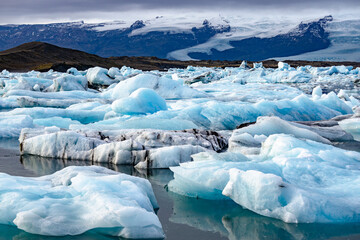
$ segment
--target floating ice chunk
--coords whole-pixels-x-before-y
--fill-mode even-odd
[[[66,73],[76,76],[78,76],[82,75],[76,68],[72,67],[73,68],[69,68]]]
[[[154,90],[145,88],[139,88],[130,94],[130,96],[125,98],[119,99],[112,103],[112,109],[116,112],[122,114],[129,114],[127,115],[136,114],[141,114],[152,113],[163,110],[167,110],[167,108],[165,100],[157,94]]]
[[[10,74],[10,72],[8,70],[4,69],[3,71],[2,69],[1,75],[4,76],[9,76]]]
[[[337,95],[340,99],[343,99],[347,101],[350,101],[350,99],[347,93],[342,89],[341,89]]]
[[[241,65],[238,67],[241,69],[252,69],[250,68],[252,67],[248,66],[247,61],[242,61]]]
[[[352,109],[343,101],[333,92],[330,92],[330,93],[326,95],[322,95],[322,96],[320,99],[316,100],[316,102],[329,108],[339,112],[342,114],[348,114],[353,113]]]
[[[278,62],[278,69],[281,70],[287,70],[291,67],[290,66],[288,63],[282,62]]]
[[[173,146],[165,147],[157,149],[150,149],[147,158],[143,161],[139,162],[135,167],[140,169],[155,168],[168,168],[172,166],[178,166],[180,163],[189,162],[192,160],[191,155],[201,152],[207,151],[206,149],[200,146],[184,145],[180,146]]]
[[[9,109],[19,107],[19,103],[18,105],[17,100],[15,97],[7,97],[5,98],[0,98],[0,109]]]
[[[21,153],[24,155],[29,154],[52,158],[83,160],[90,160],[94,162],[103,162],[117,164],[137,165],[138,168],[167,168],[170,166],[175,166],[182,162],[191,161],[191,155],[195,153],[206,151],[220,151],[227,147],[227,140],[215,132],[190,130],[186,131],[134,130],[112,131],[94,132],[89,131],[84,133],[68,131],[62,131],[54,128],[50,131],[46,128],[45,133],[38,130],[27,129],[23,129],[22,134],[19,139],[21,148]]]
[[[121,73],[124,77],[129,78],[137,75],[142,73],[142,70],[136,69],[130,68],[132,67],[122,66],[120,70]]]
[[[4,95],[5,97],[14,96],[21,96],[37,98],[52,99],[70,99],[68,98],[75,99],[97,99],[101,98],[99,94],[87,91],[75,91],[55,92],[39,92],[24,90],[11,90]]]
[[[174,179],[168,185],[169,190],[189,197],[193,197],[213,200],[220,199],[230,199],[222,194],[222,192],[229,180],[229,175],[228,171],[232,168],[238,166],[240,162],[246,162],[251,161],[247,157],[240,153],[231,153],[227,152],[218,154],[209,152],[197,153],[199,154],[192,155],[194,162],[183,163],[178,167],[170,167],[170,170],[174,172]]]
[[[22,128],[30,128],[34,127],[33,123],[33,119],[31,117],[24,115],[19,115],[17,116],[0,116],[0,138],[9,138],[18,137],[20,134]]]
[[[48,107],[61,108],[65,108],[74,104],[81,102],[85,101],[84,100],[78,99],[51,99],[37,98],[27,97],[23,96],[25,97],[18,97],[17,99],[17,103],[21,108],[38,107]]]
[[[360,141],[360,116],[355,116],[354,118],[346,119],[342,121],[339,122],[339,124],[343,130],[344,129],[347,132],[351,134],[354,138],[355,140]]]
[[[360,107],[360,101],[354,97],[352,96],[350,96],[349,99],[353,107]]]
[[[341,65],[343,66],[331,66],[326,72],[327,75],[340,74],[347,74],[351,71],[353,67],[351,66],[347,66]]]
[[[80,124],[80,122],[72,120],[68,118],[56,117],[52,117],[48,118],[38,119],[33,120],[33,123],[36,125],[50,127],[50,126],[54,126],[65,129],[68,129],[71,124]]]
[[[103,120],[106,111],[96,110],[98,111],[90,110],[79,110],[65,109],[51,108],[35,107],[32,108],[18,108],[13,110],[6,113],[6,116],[27,115],[31,116],[34,119],[54,117],[58,117],[69,118],[80,122],[86,124]]]
[[[313,99],[317,99],[321,98],[322,94],[322,90],[320,86],[318,86],[314,88],[312,92],[312,95]]]
[[[107,91],[103,93],[103,96],[108,98],[117,99],[121,98],[128,97],[131,93],[140,88],[147,88],[152,89],[157,92],[160,96],[166,99],[190,98],[197,97],[201,97],[205,96],[205,94],[189,87],[181,84],[177,81],[164,77],[160,77],[156,75],[152,74],[140,74],[120,82],[114,88]]]
[[[87,126],[81,125],[71,125],[69,129],[76,130],[80,130],[95,129],[99,131],[106,130],[132,129],[149,129],[170,130],[177,130],[196,129],[199,127],[191,121],[183,119],[167,119],[157,118],[137,117],[129,119],[122,119],[115,117],[115,112],[108,112],[112,118],[105,120],[86,125]]]
[[[78,235],[90,230],[100,229],[103,234],[128,238],[163,238],[164,234],[159,220],[154,211],[158,206],[150,184],[148,180],[119,173],[100,167],[90,166],[92,167],[68,167],[51,175],[35,178],[16,177],[1,173],[0,178],[1,195],[0,200],[0,224],[13,224],[24,231],[35,234],[55,236]]]
[[[104,104],[107,102],[103,100],[98,99],[100,100],[94,101],[82,102],[74,104],[68,107],[67,108],[67,109],[72,110],[99,110],[110,111],[111,109],[111,105],[109,104]]]
[[[269,136],[275,134],[283,133],[292,135],[298,138],[308,139],[324,143],[331,144],[330,141],[316,133],[305,128],[302,128],[301,125],[294,125],[287,121],[283,120],[278,117],[259,117],[256,122],[257,123],[243,128],[238,129],[234,131],[232,136],[229,141],[232,142],[232,145],[235,144],[236,136],[245,133],[250,133],[252,136],[257,135],[264,135]]]
[[[104,68],[98,67],[93,67],[95,68],[90,68],[87,70],[86,77],[88,81],[90,84],[95,86],[97,85],[104,86],[108,86],[114,83],[115,82],[114,79],[110,78],[110,77],[108,74],[108,70]]]
[[[175,179],[169,183],[169,189],[184,195],[195,197],[215,199],[224,199],[222,193],[244,207],[262,215],[280,219],[286,222],[360,222],[360,204],[358,200],[360,196],[360,153],[344,150],[328,145],[309,140],[303,141],[287,135],[281,134],[269,136],[262,146],[260,156],[248,156],[250,160],[238,153],[202,153],[194,155],[194,162],[181,164],[177,167],[170,168],[174,173]],[[202,161],[196,161],[199,155]]]
[[[54,83],[48,88],[45,90],[52,92],[52,91],[56,92],[63,91],[69,91],[80,90],[78,91],[84,90],[82,91],[87,90],[88,84],[86,77],[79,75],[75,76],[71,75],[65,75],[67,76],[63,76],[53,79]]]
[[[263,63],[261,62],[258,63],[254,62],[253,64],[253,68],[263,68]]]
[[[279,176],[272,174],[265,174],[259,171],[252,170],[244,171],[236,169],[230,169],[229,173],[230,179],[223,191],[223,194],[232,198],[237,203],[245,208],[252,210],[266,216],[267,212],[273,213],[282,207],[280,201],[284,201],[281,189],[288,187]],[[285,215],[283,220],[286,222],[296,222],[296,217],[292,214],[279,212],[278,215]],[[265,212],[260,212],[262,210]]]
[[[108,71],[108,75],[113,79],[115,79],[119,81],[124,80],[124,76],[122,74],[120,69],[116,67],[111,67]]]
[[[39,78],[31,77],[20,77],[19,80],[19,84],[23,84],[24,85],[26,84],[30,86],[33,90],[37,84],[40,88],[40,90],[43,90],[50,86],[52,84],[52,80]]]

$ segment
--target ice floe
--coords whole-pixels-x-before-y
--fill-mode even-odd
[[[176,166],[183,162],[187,162],[192,160],[191,155],[201,152],[208,151],[218,152],[227,148],[227,139],[223,137],[216,132],[191,130],[185,131],[138,130],[102,131],[103,132],[89,131],[85,132],[63,131],[55,127],[50,128],[46,128],[42,131],[38,129],[23,129],[20,139],[21,154],[37,155],[42,157],[91,161],[94,162],[103,162],[115,164],[121,164],[132,165],[138,168],[167,168],[170,166]]]
[[[360,222],[359,200],[359,189],[360,153],[339,149],[333,146],[309,140],[301,140],[286,134],[276,134],[268,137],[262,145],[260,155],[243,155],[239,153],[200,153],[193,156],[194,162],[180,164],[180,167],[171,167],[175,178],[169,185],[170,190],[189,196],[212,199],[223,199],[230,198],[243,207],[262,215],[280,219],[286,222]]]
[[[144,238],[163,238],[164,234],[161,224],[154,211],[158,206],[150,182],[144,179],[114,172],[105,168],[93,166],[83,167],[68,167],[51,175],[35,178],[18,177],[0,173],[0,214],[0,223],[13,225],[29,233],[53,236],[78,235],[91,230],[97,231],[106,235],[137,239]]]

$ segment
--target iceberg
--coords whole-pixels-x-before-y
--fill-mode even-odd
[[[65,75],[67,76],[63,76],[53,79],[53,84],[46,89],[46,91],[52,92],[67,91],[75,91],[77,90],[82,91],[80,90],[86,91],[88,87],[88,82],[87,78],[81,75],[74,76],[72,75]]]
[[[285,222],[296,223],[313,223],[360,222],[359,200],[360,172],[360,153],[356,152],[343,150],[329,145],[309,140],[301,140],[286,134],[275,134],[268,137],[262,145],[260,155],[243,155],[239,153],[200,153],[192,156],[195,162],[184,163],[177,167],[170,168],[174,173],[174,180],[168,184],[170,190],[187,196],[211,199],[231,199],[240,205],[258,214],[279,219]]]
[[[18,137],[20,134],[22,129],[25,128],[30,128],[34,127],[33,119],[30,117],[26,115],[8,116],[4,116],[0,115],[0,139],[3,138],[11,138]]]
[[[355,140],[360,141],[360,109],[359,107],[357,111],[351,118],[345,119],[339,122],[340,127],[353,136]]]
[[[196,90],[184,85],[182,85],[178,82],[168,78],[159,76],[154,74],[146,73],[148,74],[140,74],[136,76],[132,77],[120,82],[113,88],[107,91],[103,92],[103,97],[107,98],[116,99],[122,98],[130,96],[131,93],[140,88],[146,88],[153,89],[159,95],[165,99],[193,98],[200,97],[205,97],[206,94]]]
[[[145,88],[140,88],[131,93],[129,97],[122,98],[117,100],[112,103],[112,110],[116,112],[116,113],[128,115],[135,114],[140,114],[153,113],[162,110],[167,110],[167,106],[165,100],[157,94],[154,90]]]
[[[6,113],[7,118],[8,117],[20,115],[27,115],[35,119],[40,119],[54,117],[58,117],[67,118],[78,121],[84,124],[95,122],[103,120],[106,112],[101,110],[93,111],[95,110],[80,110],[64,109],[54,108],[36,107],[31,108],[18,108],[10,111]]]
[[[86,78],[90,85],[95,86],[93,87],[100,86],[109,86],[117,81],[115,81],[115,80],[108,75],[108,70],[104,68],[98,67],[93,67],[95,68],[90,68],[88,69],[86,74]]]
[[[164,238],[164,233],[160,222],[154,211],[158,206],[151,186],[148,180],[124,174],[120,174],[102,167],[93,166],[85,167],[76,167],[72,166],[63,169],[51,175],[35,178],[18,177],[0,173],[0,223],[13,225],[27,232],[34,234],[53,236],[78,235],[91,230],[98,231],[103,234],[107,235],[133,239]]]
[[[20,144],[21,155],[34,155],[51,158],[78,160],[85,160],[95,162],[118,164],[132,165],[138,168],[167,168],[171,166],[176,166],[183,162],[192,161],[191,155],[201,152],[210,151],[221,151],[227,147],[227,139],[216,132],[210,131],[198,131],[194,130],[182,131],[141,130],[104,131],[100,132],[94,131],[79,132],[69,131],[62,131],[58,128],[54,127],[46,128],[42,131],[38,129],[23,129],[19,139]]]
[[[262,143],[269,136],[275,134],[282,134],[280,133],[288,134],[300,139],[307,139],[328,144],[332,144],[332,142],[337,142],[354,141],[354,137],[345,131],[340,127],[339,122],[336,117],[330,120],[318,121],[312,121],[294,122],[282,120],[278,117],[269,117],[259,117],[255,123],[246,124],[240,128],[233,131],[231,138],[229,140],[229,149],[232,151],[249,151],[248,147],[259,148],[255,152],[259,152]]]

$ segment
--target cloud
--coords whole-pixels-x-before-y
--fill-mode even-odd
[[[246,13],[255,15],[261,12],[268,12],[268,14],[284,14],[284,9],[289,14],[296,13],[321,12],[335,12],[352,10],[359,5],[357,0],[315,0],[237,0],[183,0],[179,1],[169,0],[102,0],[30,0],[11,0],[1,2],[0,23],[3,24],[9,23],[52,22],[66,20],[87,20],[102,19],[109,20],[122,19],[132,17],[136,18],[150,16],[154,16],[165,13],[182,14],[189,12],[199,13],[218,12]]]

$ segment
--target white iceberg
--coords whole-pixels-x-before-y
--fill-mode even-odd
[[[103,95],[104,97],[114,99],[118,99],[130,96],[131,93],[140,88],[146,88],[153,89],[159,95],[165,99],[193,98],[206,96],[206,94],[196,90],[184,85],[182,85],[178,82],[166,77],[161,77],[157,75],[147,73],[149,74],[140,74],[120,82],[115,87],[104,92]]]
[[[192,161],[191,155],[201,152],[208,151],[221,151],[227,147],[227,140],[217,133],[210,131],[198,131],[194,130],[184,131],[139,130],[105,131],[100,132],[94,131],[81,132],[67,131],[60,131],[60,128],[53,127],[42,130],[36,129],[23,129],[20,139],[20,149],[22,155],[34,155],[51,158],[79,160],[85,160],[95,162],[103,162],[107,163],[132,165],[138,168],[167,168],[171,166],[176,166],[183,162]]]
[[[164,238],[164,233],[160,222],[154,211],[158,206],[151,186],[148,180],[124,174],[120,174],[102,167],[92,166],[88,167],[68,167],[51,175],[35,178],[18,177],[0,173],[0,223],[14,225],[27,232],[35,234],[54,236],[78,235],[91,230],[98,230],[103,234],[133,239]]]
[[[87,71],[86,76],[88,83],[94,86],[108,86],[116,82],[115,80],[108,75],[108,70],[104,68],[99,67],[95,67],[93,68],[89,68]]]
[[[281,134],[268,137],[262,146],[260,155],[245,156],[239,153],[202,153],[194,155],[194,162],[180,164],[180,166],[170,168],[174,173],[175,179],[169,183],[169,189],[181,194],[194,197],[214,199],[225,199],[229,197],[242,206],[261,215],[280,219],[286,222],[302,222],[306,223],[319,222],[360,222],[360,216],[360,176],[360,153],[339,149],[333,146],[308,140],[300,140],[288,135]]]
[[[116,113],[132,115],[130,114],[140,114],[153,113],[162,110],[167,110],[167,106],[165,100],[157,94],[154,90],[145,88],[140,88],[131,93],[129,97],[122,98],[117,100],[112,103],[112,108]]]

